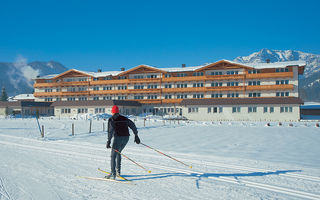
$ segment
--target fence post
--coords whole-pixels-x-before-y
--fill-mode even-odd
[[[146,123],[146,118],[144,118],[144,128]]]
[[[44,125],[42,125],[41,136],[43,139],[44,135]]]
[[[103,132],[105,132],[105,123],[103,121]]]
[[[90,122],[89,133],[91,133],[92,121],[90,118]]]
[[[74,123],[72,123],[72,136],[74,136]]]

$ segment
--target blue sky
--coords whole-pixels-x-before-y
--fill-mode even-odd
[[[188,66],[192,66],[224,59],[233,59],[238,56],[245,56],[264,48],[282,50],[293,49],[311,53],[320,54],[320,20],[319,13],[320,1],[312,0],[270,1],[214,1],[160,0],[156,1],[150,0],[146,1],[138,0],[106,1],[56,0],[23,1],[9,0],[0,0],[0,62],[12,62],[20,55],[31,61],[44,61],[55,60],[70,68],[94,71],[99,68],[105,70],[117,70],[121,67],[130,68],[140,64],[147,64],[159,67],[176,67],[184,63]]]

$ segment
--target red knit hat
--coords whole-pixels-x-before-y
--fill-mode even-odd
[[[114,105],[112,108],[112,111],[110,111],[114,114],[115,113],[119,113],[119,109],[118,106]]]

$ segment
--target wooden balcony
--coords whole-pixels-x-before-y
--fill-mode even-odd
[[[129,93],[128,90],[99,90],[97,91],[90,91],[90,95],[108,95],[113,94],[111,95],[118,94],[122,94],[120,95],[124,94],[128,94]]]
[[[161,82],[161,78],[146,78],[142,79],[128,79],[128,80],[130,84],[139,83],[159,83]]]
[[[104,80],[90,81],[90,85],[105,85],[120,84],[128,84],[129,82],[129,80],[127,79],[119,79],[115,80]]]
[[[281,85],[262,85],[250,86],[246,86],[246,90],[251,90],[249,91],[258,90],[256,91],[263,90],[293,90],[294,88],[295,87],[291,84],[285,84]]]
[[[146,94],[150,93],[154,94],[155,93],[159,93],[160,95],[161,89],[159,88],[155,89],[128,89],[128,93],[133,94]]]
[[[74,92],[66,91],[64,92],[35,92],[34,95],[36,97],[45,97],[62,96],[87,96],[89,95],[89,91],[78,91]]]
[[[245,87],[243,86],[221,86],[219,87],[207,87],[207,91],[219,92],[224,91],[241,91],[245,89]]]
[[[257,79],[274,78],[293,78],[293,72],[278,72],[276,73],[264,73],[250,74],[246,74],[246,79]]]
[[[180,104],[183,99],[162,99],[162,103],[167,104]]]
[[[45,83],[36,83],[34,84],[34,88],[44,88],[59,87],[76,86],[88,86],[89,84],[89,82],[87,81],[82,81],[80,82],[61,82]]]
[[[161,104],[161,99],[145,99],[141,100],[135,100],[133,101],[138,101],[139,103],[146,104]]]
[[[244,79],[245,75],[244,77],[244,74],[237,74],[233,75],[209,75],[205,76],[205,79],[204,80],[218,81],[221,80],[235,80]]]

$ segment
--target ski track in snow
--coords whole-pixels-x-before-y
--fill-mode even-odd
[[[83,144],[79,142],[52,141],[40,140],[0,134],[0,144],[13,147],[17,147],[24,150],[33,150],[40,151],[43,153],[49,153],[73,159],[94,160],[104,164],[108,158],[107,152],[101,144],[101,149],[95,145]],[[279,193],[299,198],[312,199],[320,199],[320,195],[294,189],[267,184],[259,182],[241,179],[235,175],[235,177],[224,177],[223,175],[219,176],[219,173],[212,175],[196,170],[185,169],[163,165],[150,163],[146,161],[138,163],[151,168],[161,170],[165,172],[171,172],[174,174],[167,173],[146,175],[144,180],[153,179],[157,179],[162,176],[165,178],[172,176],[176,176],[184,178],[190,178],[195,179],[197,187],[199,188],[199,182],[207,182],[205,178],[216,181],[220,181],[229,184],[234,184],[243,187],[247,187]],[[226,168],[248,172],[258,172],[267,174],[271,171],[264,169],[213,162],[205,162],[206,166]],[[320,185],[320,178],[316,176],[303,175],[289,171],[287,172],[276,172],[273,174],[283,176],[289,179],[292,178],[303,180],[312,181]],[[133,149],[135,156],[138,152],[140,157],[152,157],[163,161],[166,158],[159,156],[146,154],[137,150],[139,149]],[[1,194],[8,199],[12,199],[7,192],[4,187],[2,179],[1,179]],[[199,165],[204,163],[202,161],[191,159],[185,159],[177,158],[183,161]],[[141,177],[135,178],[133,175],[132,180],[141,181]],[[60,199],[58,192],[55,192]],[[62,178],[70,178],[68,177],[59,177]],[[239,174],[238,172],[233,174]]]

